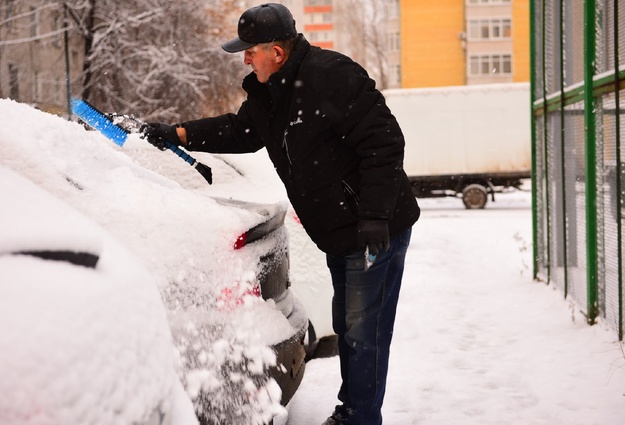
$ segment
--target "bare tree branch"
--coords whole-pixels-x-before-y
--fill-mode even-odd
[[[29,42],[41,40],[54,37],[65,32],[67,30],[64,28],[60,28],[62,29],[55,30],[47,33],[34,36],[17,39],[0,41],[0,46],[14,45],[18,44],[29,43]]]
[[[343,27],[352,29],[350,33],[350,45],[352,49],[351,55],[353,59],[363,66],[377,83],[380,88],[384,88],[388,85],[386,53],[386,20],[387,16],[386,1],[374,0],[341,0],[337,5],[337,18]]]
[[[239,105],[242,93],[240,83],[245,73],[241,58],[226,54],[220,48],[221,28],[234,28],[235,20],[223,11],[232,11],[238,16],[238,0],[183,0],[177,3],[166,0],[137,0],[126,2],[111,0],[59,0],[60,4],[67,6],[71,30],[85,38],[85,59],[82,96],[104,110],[129,113],[151,120],[165,120],[175,122],[228,111]]]

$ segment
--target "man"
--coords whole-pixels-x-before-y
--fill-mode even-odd
[[[406,251],[409,244],[412,225],[417,221],[420,211],[403,168],[404,139],[398,124],[386,105],[383,97],[363,68],[344,55],[312,46],[297,32],[291,12],[284,5],[272,3],[251,8],[243,13],[238,24],[238,37],[221,45],[229,53],[244,51],[244,63],[251,66],[252,72],[242,81],[247,96],[237,113],[190,121],[175,126],[159,123],[149,124],[142,129],[149,142],[164,150],[164,139],[192,150],[219,153],[244,153],[266,148],[275,168],[286,188],[290,200],[304,228],[320,249],[326,253],[334,290],[332,305],[333,327],[337,334],[342,382],[338,395],[341,403],[323,424],[378,425],[382,423],[381,409],[385,392],[390,346]]]

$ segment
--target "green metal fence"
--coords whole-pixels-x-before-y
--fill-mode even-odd
[[[588,323],[593,324],[599,319],[615,329],[622,341],[624,321],[623,266],[624,261],[623,230],[625,215],[625,159],[621,152],[621,142],[624,138],[625,84],[625,0],[531,0],[530,7],[532,33],[531,46],[532,137],[533,171],[534,276],[560,288],[566,298],[573,300],[586,314]]]

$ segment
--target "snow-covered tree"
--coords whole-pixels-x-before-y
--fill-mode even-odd
[[[163,120],[174,122],[231,110],[241,99],[240,83],[243,75],[241,58],[223,52],[219,44],[232,35],[236,21],[232,14],[240,13],[235,0],[182,0],[174,3],[169,0],[130,0],[122,2],[114,0],[59,0],[59,6],[66,8],[71,27],[85,39],[85,60],[83,72],[83,97],[105,111],[133,114],[147,120]]]
[[[350,39],[351,57],[365,68],[381,89],[385,88],[388,83],[387,60],[386,55],[387,47],[387,1],[373,0],[342,0],[336,2],[337,20],[343,28],[349,28]]]

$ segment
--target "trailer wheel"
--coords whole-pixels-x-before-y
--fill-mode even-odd
[[[483,209],[488,201],[487,189],[483,186],[479,184],[470,184],[463,189],[462,195],[462,199],[464,204],[467,209]]]

